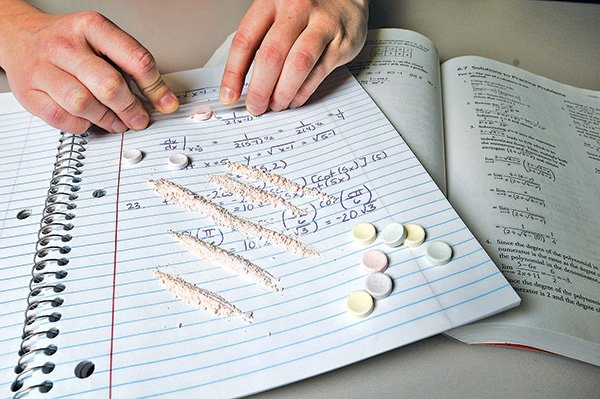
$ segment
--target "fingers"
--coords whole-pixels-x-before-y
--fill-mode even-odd
[[[165,113],[171,113],[177,110],[179,103],[175,95],[162,79],[160,75],[155,61],[151,53],[132,37],[120,29],[110,21],[100,15],[97,22],[93,24],[85,31],[87,41],[94,50],[106,56],[110,59],[124,71],[132,77],[142,92],[154,106],[158,110]],[[130,105],[137,110],[137,104]],[[126,97],[119,97],[120,101]]]
[[[244,18],[233,41],[222,82],[221,99],[222,103],[231,103],[237,101],[242,89],[245,76],[254,56],[254,66],[247,93],[246,106],[249,112],[256,115],[264,113],[268,108],[277,111],[302,105],[316,89],[326,76],[338,66],[350,61],[359,51],[366,37],[368,6],[367,1],[327,0],[299,0],[292,2],[269,0],[256,0]]]
[[[253,3],[249,10],[242,20],[232,41],[221,84],[220,99],[223,104],[228,105],[237,102],[241,94],[246,75],[257,51],[263,39],[274,21],[274,14],[275,10],[269,6],[264,6],[258,1]]]
[[[72,115],[60,106],[47,94],[38,90],[33,90],[28,92],[27,99],[23,103],[29,111],[35,114],[52,126],[67,132],[76,134],[80,134],[86,131],[92,125],[89,121]]]
[[[268,107],[274,111],[278,111],[288,108],[290,104],[296,97],[301,87],[309,75],[322,76],[321,82],[326,75],[323,65],[324,60],[320,61],[321,65],[314,70],[317,63],[333,37],[325,34],[321,31],[308,27],[300,36],[294,44],[289,53],[278,80]],[[303,88],[303,92],[312,86],[312,84]],[[311,76],[311,81],[316,79]],[[313,93],[311,91],[308,96]]]
[[[284,17],[276,21],[265,37],[260,47],[256,56],[255,63],[247,94],[246,105],[249,112],[255,115],[263,114],[268,108],[274,88],[280,79],[280,75],[284,65],[289,63],[288,58],[290,50],[305,27],[302,19],[289,19]],[[314,61],[303,59],[301,63],[315,63],[316,59]],[[304,65],[300,68],[305,68],[308,66]],[[312,58],[310,55],[305,57]],[[297,22],[292,23],[293,20]]]
[[[306,79],[296,93],[293,99],[289,104],[289,108],[296,108],[304,105],[309,98],[328,75],[334,70],[336,65],[331,62],[331,57],[324,57],[317,63]]]
[[[85,113],[96,119],[87,119],[110,132],[119,131],[112,127],[112,119],[108,129],[96,121],[99,109],[105,112],[111,110],[109,114],[117,116],[122,121],[123,131],[128,129],[139,130],[143,129],[149,124],[149,116],[139,100],[130,90],[124,78],[116,69],[103,59],[88,51],[70,51],[60,55],[57,64],[61,69],[74,76],[98,101],[89,101],[90,109]],[[57,100],[65,109],[70,110],[69,106]],[[81,112],[77,112],[73,115],[85,117]],[[54,90],[48,92],[53,94]]]
[[[93,123],[109,132],[125,132],[128,128],[110,109],[99,101],[88,89],[84,84],[68,73],[60,69],[53,66],[48,66],[36,72],[32,78],[32,82],[35,88],[45,93],[52,98],[60,108],[75,117]]]
[[[29,111],[39,116],[51,125],[77,134],[87,129],[93,123],[110,132],[122,132],[128,129],[143,129],[148,125],[149,117],[140,100],[130,90],[119,69],[132,76],[142,91],[156,108],[164,112],[174,112],[178,107],[177,99],[161,78],[152,55],[134,39],[100,14],[91,11],[62,15],[50,15],[36,10],[21,13],[9,29],[15,37],[2,48],[8,55],[3,65],[15,95]]]

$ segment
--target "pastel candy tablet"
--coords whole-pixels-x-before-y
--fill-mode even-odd
[[[425,258],[433,265],[442,265],[447,264],[451,260],[452,256],[452,249],[450,245],[444,242],[440,241],[435,241],[430,243],[426,246],[425,253]]]
[[[384,273],[378,272],[370,274],[365,281],[365,286],[367,291],[373,298],[378,299],[382,299],[390,295],[393,288],[393,284],[392,280],[390,276]]]
[[[178,170],[183,169],[188,166],[189,161],[188,157],[184,154],[178,153],[179,154],[174,154],[169,157],[169,165],[171,169]]]
[[[189,119],[195,121],[206,121],[212,118],[215,112],[209,111],[206,112],[198,112],[193,114],[189,116]]]
[[[372,249],[374,250],[369,250],[363,253],[362,258],[362,269],[369,273],[379,272],[383,272],[387,268],[388,264],[388,259],[385,253],[379,250]]]
[[[387,245],[391,247],[396,247],[402,244],[406,237],[406,231],[403,225],[399,223],[390,223],[383,229],[381,235],[383,242]]]
[[[356,317],[365,317],[371,313],[373,309],[374,305],[373,299],[369,293],[365,291],[361,290],[362,291],[355,291],[348,295],[345,303],[347,311],[351,314]]]
[[[135,164],[141,161],[143,157],[143,152],[138,149],[128,149],[123,151],[122,155],[122,159],[125,164],[131,164],[129,165]]]
[[[352,230],[352,235],[355,242],[361,245],[365,246],[371,244],[375,240],[376,236],[376,231],[375,227],[371,224],[367,223],[361,223],[354,226]]]
[[[422,226],[415,224],[407,224],[403,226],[406,230],[406,237],[403,243],[408,247],[414,248],[422,245],[425,239],[425,231]]]

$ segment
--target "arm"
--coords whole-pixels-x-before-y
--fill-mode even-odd
[[[240,96],[245,78],[253,59],[255,63],[248,91],[246,106],[253,115],[262,114],[269,108],[276,111],[303,105],[328,74],[337,67],[350,61],[357,55],[365,41],[367,30],[368,0],[256,0],[244,17],[234,37],[223,76],[220,97],[224,104],[236,103]]]
[[[141,102],[130,90],[118,67],[131,76],[144,94],[157,109],[163,112],[174,112],[179,102],[160,77],[154,58],[141,44],[100,14],[90,11],[64,15],[53,15],[44,13],[21,0],[0,0],[0,65],[6,72],[9,83],[15,96],[24,107],[53,126],[74,133],[82,133],[94,123],[110,132],[123,132],[129,129],[141,130],[148,125],[149,117]]]

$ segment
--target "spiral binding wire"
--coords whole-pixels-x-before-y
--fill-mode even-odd
[[[49,357],[55,354],[59,348],[51,342],[60,334],[59,323],[62,316],[58,308],[65,302],[59,295],[67,287],[60,281],[67,277],[68,272],[65,268],[70,261],[66,256],[72,249],[66,244],[73,238],[68,232],[74,228],[72,221],[75,217],[76,200],[83,168],[88,132],[78,136],[61,131],[56,159],[40,222],[31,275],[21,343],[18,353],[19,359],[14,370],[17,375],[11,387],[15,399],[23,396],[36,389],[43,393],[50,392],[54,383],[50,380],[28,385],[26,381],[38,372],[47,375],[53,372],[55,366],[53,362],[47,361],[39,365],[33,365],[34,357],[43,355]]]

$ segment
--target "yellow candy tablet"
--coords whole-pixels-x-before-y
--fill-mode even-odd
[[[425,231],[422,226],[415,224],[405,224],[404,227],[406,231],[406,237],[403,243],[408,247],[414,248],[420,246],[424,241],[426,236]]]
[[[361,223],[354,226],[352,230],[352,236],[355,242],[361,245],[365,246],[371,244],[375,239],[377,234],[375,228],[372,224],[366,223]]]
[[[365,317],[369,315],[372,311],[374,306],[374,301],[371,295],[367,292],[363,290],[355,291],[348,295],[346,299],[346,310],[352,315],[356,317]]]

